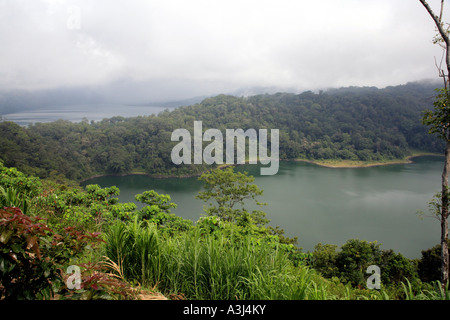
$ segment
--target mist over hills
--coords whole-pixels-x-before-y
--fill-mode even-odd
[[[196,95],[191,91],[167,93],[167,87],[161,92],[162,85],[150,83],[138,83],[123,81],[104,86],[94,87],[90,86],[82,87],[65,87],[33,91],[25,90],[0,90],[0,115],[38,109],[48,107],[85,104],[83,105],[97,104],[152,105],[172,108],[182,106],[186,106],[201,102],[203,99],[221,94],[225,94],[240,97],[247,97],[262,94],[274,94],[280,92],[300,94],[310,89],[290,88],[248,86],[229,91],[217,91],[205,89],[205,93]],[[332,93],[337,92],[346,92],[378,90],[382,90],[375,87],[343,87],[336,88],[311,89],[311,91]],[[406,85],[417,85],[416,90],[439,87],[441,83],[437,80],[423,80],[415,82],[410,82]],[[384,88],[386,90],[401,89],[403,85],[398,86],[392,86]]]

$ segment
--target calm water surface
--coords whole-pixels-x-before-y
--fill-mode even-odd
[[[55,121],[60,119],[67,120],[74,122],[80,122],[86,117],[89,121],[99,121],[105,118],[110,118],[115,116],[132,117],[146,115],[157,114],[169,108],[157,106],[134,106],[115,104],[83,104],[80,105],[49,106],[45,108],[1,115],[4,119],[18,123],[19,125],[26,126],[33,123],[42,122],[42,123]]]
[[[312,251],[318,242],[341,245],[349,239],[355,238],[380,242],[382,249],[392,249],[410,258],[420,257],[421,251],[440,243],[440,229],[439,222],[432,218],[420,219],[417,213],[418,209],[427,212],[427,204],[440,188],[440,178],[443,162],[443,157],[421,157],[413,159],[415,163],[364,168],[346,168],[338,169],[321,167],[312,164],[297,162],[281,162],[278,174],[273,176],[260,176],[258,165],[239,166],[237,170],[245,170],[255,177],[255,183],[265,192],[259,200],[269,203],[263,209],[271,221],[270,225],[282,227],[288,236],[298,236],[298,244],[305,251]],[[172,201],[179,206],[171,212],[195,222],[203,213],[203,202],[194,198],[204,185],[196,178],[172,179],[155,179],[140,175],[118,177],[106,176],[89,180],[84,184],[98,184],[103,187],[115,185],[121,190],[119,198],[123,202],[134,202],[134,195],[152,189],[160,193],[171,195]]]

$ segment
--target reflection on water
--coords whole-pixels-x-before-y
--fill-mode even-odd
[[[96,104],[92,105],[78,105],[60,106],[48,107],[44,109],[34,110],[1,115],[4,119],[18,123],[20,125],[25,126],[32,123],[43,122],[48,122],[55,121],[60,119],[67,120],[74,122],[79,122],[86,118],[90,121],[99,121],[105,118],[110,118],[116,116],[131,117],[156,114],[167,109],[166,107],[150,106],[135,106],[111,104]]]
[[[420,257],[421,250],[429,248],[439,243],[440,236],[439,223],[433,218],[418,219],[417,210],[427,211],[427,205],[434,194],[439,190],[442,161],[442,157],[420,157],[412,164],[394,165],[352,169],[348,168],[342,169],[326,168],[306,163],[281,162],[278,174],[273,176],[260,176],[258,165],[237,166],[237,170],[244,170],[255,176],[255,183],[265,192],[260,200],[269,204],[263,208],[274,227],[278,225],[286,231],[286,235],[299,237],[299,246],[305,251],[312,250],[318,242],[341,245],[350,238],[357,238],[382,243],[381,249],[392,249],[410,258]],[[195,178],[177,179],[155,179],[145,176],[127,176],[123,177],[102,177],[91,180],[86,183],[97,183],[103,187],[115,185],[121,190],[120,199],[125,202],[134,201],[134,195],[153,188],[157,193],[170,194],[172,201],[179,205],[173,212],[185,218],[197,221],[203,212],[203,202],[194,198],[202,188],[202,183]]]

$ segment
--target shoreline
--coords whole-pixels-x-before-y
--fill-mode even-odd
[[[297,162],[305,162],[324,167],[331,168],[341,169],[346,168],[366,168],[371,167],[391,165],[402,164],[410,164],[414,162],[412,159],[419,157],[432,156],[437,157],[441,157],[445,156],[440,154],[434,153],[417,153],[400,160],[401,159],[374,162],[357,160],[317,160],[299,159],[291,160]]]
[[[416,153],[402,160],[398,160],[374,162],[355,160],[319,160],[297,159],[285,159],[280,161],[304,162],[328,168],[340,169],[351,168],[364,168],[380,166],[400,164],[409,164],[415,162],[411,159],[418,157],[430,156],[443,157],[444,155],[433,153]],[[198,173],[185,175],[174,175],[152,174],[141,172],[130,172],[132,173],[109,174],[98,174],[82,180],[79,183],[80,185],[85,182],[97,178],[111,176],[120,176],[141,175],[150,177],[156,179],[185,178],[192,178],[201,176],[202,173]],[[225,168],[233,165],[231,164],[223,164],[216,167],[218,168]]]
[[[155,174],[151,174],[143,172],[118,173],[114,174],[113,173],[97,174],[85,179],[83,179],[78,183],[81,184],[89,180],[101,177],[112,176],[118,177],[123,176],[138,175],[147,176],[156,179],[160,179],[181,178],[190,178],[199,177],[206,171],[202,171],[204,172],[182,175],[171,175]],[[221,169],[226,168],[233,165],[234,164],[222,164],[215,167]]]
[[[169,175],[155,174],[151,174],[139,172],[129,172],[131,173],[111,174],[113,173],[109,174],[108,173],[104,174],[100,174],[94,175],[85,179],[82,179],[79,183],[80,185],[85,182],[96,178],[105,177],[118,177],[136,175],[147,176],[155,179],[159,179],[180,178],[188,178],[199,177],[202,173],[191,174],[187,175]]]

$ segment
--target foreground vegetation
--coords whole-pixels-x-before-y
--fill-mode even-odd
[[[400,253],[382,249],[379,244],[351,238],[341,246],[318,243],[312,252],[302,252],[296,238],[286,238],[282,228],[272,226],[262,209],[247,211],[249,203],[265,206],[257,200],[263,193],[246,173],[236,173],[232,166],[208,171],[204,165],[176,166],[168,158],[173,145],[170,138],[171,132],[178,128],[192,129],[193,120],[203,121],[204,127],[221,129],[232,128],[280,128],[280,155],[282,159],[312,161],[325,165],[367,165],[403,160],[415,154],[413,150],[439,152],[443,144],[430,137],[420,122],[421,112],[430,102],[433,90],[425,84],[410,84],[380,90],[373,88],[351,88],[319,93],[261,95],[247,98],[221,96],[205,99],[202,103],[153,116],[130,118],[116,117],[96,123],[59,121],[22,127],[8,121],[0,122],[0,284],[0,299],[138,299],[140,290],[159,292],[172,299],[434,299],[449,299],[448,293],[440,284],[440,245],[423,251],[420,259],[409,260]],[[168,195],[161,195],[152,190],[136,195],[133,203],[120,203],[117,197],[120,191],[117,187],[102,188],[98,185],[78,186],[80,180],[99,174],[125,174],[135,172],[164,176],[199,175],[205,187],[196,197],[206,203],[204,215],[195,223],[172,214],[170,210],[176,206]],[[368,282],[374,279],[367,271],[369,266],[378,266],[381,271],[379,288],[371,289]]]
[[[0,164],[0,291],[1,299],[138,299],[140,290],[159,292],[172,299],[410,299],[449,299],[439,284],[439,246],[423,251],[421,259],[411,260],[391,250],[382,250],[378,244],[352,238],[339,248],[331,244],[318,244],[313,252],[302,252],[294,239],[284,238],[282,229],[269,226],[269,220],[261,210],[248,212],[245,205],[262,194],[249,176],[234,172],[232,167],[205,173],[201,178],[205,183],[205,188],[198,197],[208,203],[206,214],[195,223],[174,215],[169,211],[176,206],[167,195],[160,195],[151,190],[135,196],[144,205],[139,210],[135,203],[122,203],[116,198],[120,191],[116,187],[102,188],[96,185],[90,185],[83,189],[75,185],[61,184],[31,176]],[[381,269],[381,289],[368,290],[366,269],[370,265],[378,265]],[[75,276],[70,266],[80,267],[80,281],[78,288]],[[238,205],[226,206],[220,204],[229,201]],[[234,192],[228,192],[231,185]]]

